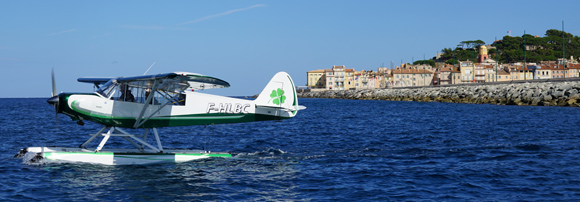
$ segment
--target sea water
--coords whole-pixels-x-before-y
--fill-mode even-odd
[[[294,118],[287,120],[219,125],[164,128],[159,129],[164,148],[207,148],[213,151],[231,151],[234,158],[214,158],[184,163],[172,163],[132,166],[112,166],[65,163],[29,163],[12,157],[22,148],[32,146],[63,146],[76,147],[89,138],[89,134],[97,132],[102,126],[92,123],[80,126],[62,114],[55,116],[53,107],[46,103],[46,99],[0,99],[0,200],[39,201],[204,201],[208,200],[227,201],[281,200],[404,201],[434,200],[439,201],[515,201],[580,200],[580,108],[560,107],[533,107],[463,104],[379,101],[371,100],[299,99],[300,104],[307,107]],[[111,138],[105,147],[131,147],[124,140]]]

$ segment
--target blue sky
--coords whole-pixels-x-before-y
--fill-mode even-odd
[[[89,76],[106,77],[141,75],[155,62],[148,74],[185,71],[218,77],[231,83],[231,88],[204,91],[213,94],[233,96],[258,94],[276,72],[287,71],[298,86],[306,85],[306,71],[330,68],[334,65],[344,65],[348,68],[375,70],[383,64],[389,68],[392,60],[395,64],[432,57],[443,48],[454,48],[460,41],[481,39],[489,45],[496,36],[499,40],[511,30],[511,36],[521,36],[525,29],[528,34],[543,36],[548,29],[561,29],[564,20],[566,32],[580,36],[580,1],[380,1],[316,1],[3,1],[0,10],[0,69],[2,73],[0,97],[50,97],[50,69],[55,68],[58,92],[85,92],[94,90],[91,85],[76,82],[76,78]]]

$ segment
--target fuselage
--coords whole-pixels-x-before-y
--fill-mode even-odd
[[[257,106],[254,100],[241,99],[195,92],[186,92],[184,102],[179,104],[171,103],[165,105],[156,101],[152,101],[148,104],[136,102],[121,101],[104,97],[96,93],[63,93],[59,94],[59,99],[58,112],[66,115],[72,118],[72,120],[85,120],[92,121],[107,126],[134,128],[138,117],[142,117],[141,120],[148,119],[144,123],[136,128],[147,128],[176,126],[201,125],[231,123],[285,119],[293,117],[296,113],[282,110],[265,107]]]

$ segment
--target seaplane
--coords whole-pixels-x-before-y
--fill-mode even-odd
[[[232,157],[231,152],[215,152],[205,148],[197,150],[183,149],[164,149],[157,128],[197,125],[207,125],[288,119],[294,117],[304,106],[299,105],[293,80],[287,72],[280,72],[274,75],[259,95],[253,100],[214,95],[198,92],[209,89],[224,88],[231,86],[228,82],[214,77],[188,72],[175,72],[152,75],[146,75],[126,77],[106,78],[83,77],[77,79],[78,82],[93,84],[96,91],[91,93],[63,93],[57,94],[53,69],[52,74],[52,96],[46,101],[54,107],[56,115],[63,114],[69,117],[79,125],[84,125],[84,121],[90,121],[104,126],[97,132],[89,135],[88,140],[76,147],[30,147],[22,149],[15,157],[34,156],[29,159],[33,162],[73,162],[114,165],[146,164],[168,162],[184,162],[213,157]],[[125,139],[128,143],[129,148],[106,148],[106,142],[112,137]],[[102,137],[100,143],[94,147],[89,147],[97,137]],[[135,129],[143,134],[127,133],[127,129]],[[147,137],[154,136],[153,144],[148,143]]]

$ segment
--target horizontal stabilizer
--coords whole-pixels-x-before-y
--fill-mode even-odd
[[[306,107],[301,105],[296,106],[289,108],[280,107],[276,107],[265,105],[256,105],[257,108],[263,107],[264,108],[279,109],[283,111],[289,112],[293,112],[306,109]]]

